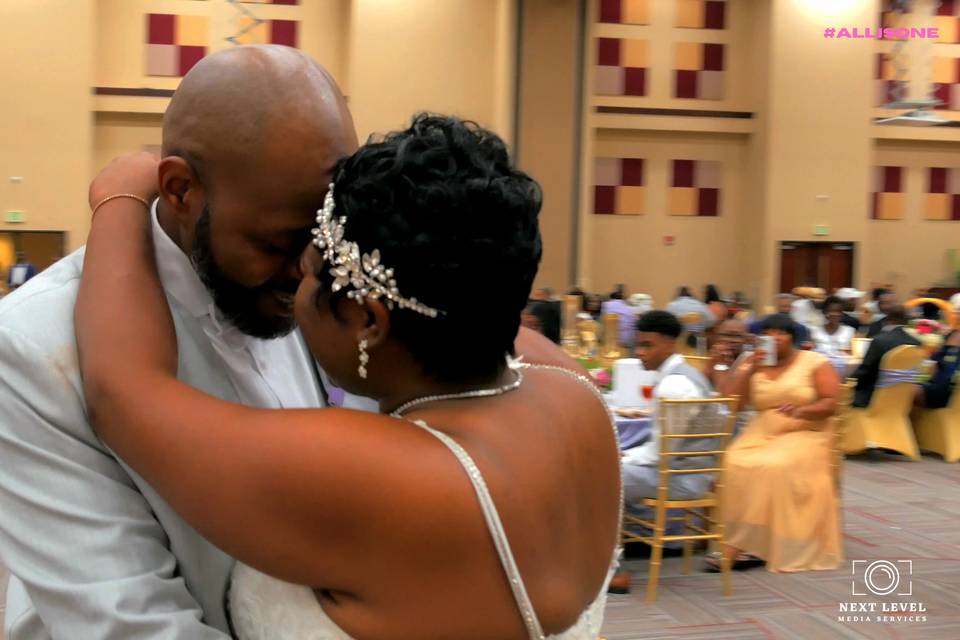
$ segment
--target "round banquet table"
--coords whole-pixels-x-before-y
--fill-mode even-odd
[[[621,450],[626,450],[640,445],[646,442],[650,438],[652,427],[652,420],[650,417],[636,418],[626,418],[614,415],[616,425],[619,437]]]

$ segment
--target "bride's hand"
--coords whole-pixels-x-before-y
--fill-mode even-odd
[[[146,152],[141,152],[118,157],[109,164],[95,177],[90,186],[88,196],[91,210],[105,198],[119,194],[131,194],[139,196],[148,201],[152,200],[158,193],[158,171],[159,161],[153,154]]]

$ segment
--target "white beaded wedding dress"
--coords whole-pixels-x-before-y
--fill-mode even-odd
[[[311,588],[279,581],[239,562],[234,569],[229,598],[230,614],[236,635],[241,640],[353,640],[326,615]],[[470,478],[513,592],[519,610],[532,640],[597,640],[602,625],[608,584],[616,568],[620,546],[615,549],[608,575],[594,601],[585,609],[572,627],[556,635],[545,636],[517,568],[497,511],[481,474],[468,453],[447,435],[433,429],[420,420],[414,423],[439,439],[453,452]],[[595,387],[583,377],[575,376],[595,391]],[[555,369],[576,376],[572,372]]]

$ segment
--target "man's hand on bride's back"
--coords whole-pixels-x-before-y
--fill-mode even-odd
[[[140,152],[117,157],[101,170],[91,183],[88,195],[91,209],[107,197],[119,194],[131,194],[139,196],[149,201],[153,199],[158,193],[158,174],[159,158],[148,152]]]

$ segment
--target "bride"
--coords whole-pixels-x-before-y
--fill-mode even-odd
[[[559,638],[596,639],[621,520],[619,452],[610,417],[593,385],[565,368],[531,363],[562,362],[554,347],[517,330],[542,253],[537,217],[542,202],[538,184],[511,165],[503,142],[493,133],[454,118],[420,115],[408,129],[367,144],[337,164],[311,243],[303,254],[294,314],[316,360],[339,388],[379,401],[380,414],[339,409],[261,410],[221,401],[178,381],[176,336],[152,257],[149,216],[137,199],[118,196],[100,207],[92,224],[76,313],[77,334],[89,413],[99,435],[202,534],[237,559],[229,601],[236,635],[243,640],[434,638],[480,639]],[[156,164],[139,156],[114,161],[91,185],[91,204],[121,193],[149,199],[156,194]],[[473,342],[471,358],[462,358],[458,344]]]

